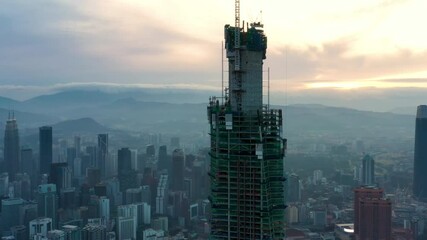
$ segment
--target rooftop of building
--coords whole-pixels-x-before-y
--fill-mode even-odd
[[[420,105],[419,107],[418,105],[417,112],[417,118],[427,118],[427,105]]]
[[[41,217],[36,219],[35,219],[31,221],[30,220],[30,225],[31,223],[34,224],[45,224],[53,221],[52,220],[51,218]]]
[[[78,226],[72,225],[65,225],[61,227],[65,230],[75,230],[79,228]]]

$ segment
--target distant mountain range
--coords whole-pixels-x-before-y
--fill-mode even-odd
[[[9,117],[10,116],[14,115],[13,116],[20,121],[18,121],[18,125],[21,129],[24,128],[31,128],[38,127],[47,123],[52,123],[60,121],[60,118],[57,117],[53,115],[48,115],[36,113],[33,113],[21,111],[16,110],[16,108],[0,108],[0,126],[3,128],[5,122]]]
[[[80,134],[84,133],[89,134],[94,134],[103,133],[111,131],[112,130],[100,124],[93,119],[91,118],[80,118],[82,119],[68,120],[54,124],[52,127],[55,131],[57,133],[69,135],[74,134]]]
[[[374,137],[413,136],[415,125],[415,117],[410,115],[405,115],[390,113],[363,111],[345,108],[331,107],[319,105],[291,105],[284,108],[285,118],[285,130],[289,131],[291,135],[300,135],[299,132],[315,134],[326,134],[333,135],[337,137],[352,136],[359,138],[368,137]]]
[[[0,108],[10,109],[14,107],[14,105],[16,105],[20,103],[20,102],[9,98],[3,97],[0,96]]]
[[[394,108],[388,111],[390,112],[400,114],[411,115],[415,116],[417,111],[417,107],[411,107],[407,106],[409,107],[402,107]]]
[[[207,103],[183,103],[186,96],[182,96],[183,92],[175,92],[171,91],[169,95],[161,91],[157,96],[155,92],[128,92],[110,93],[98,91],[68,91],[54,94],[41,96],[25,101],[20,102],[5,98],[0,98],[0,106],[13,105],[20,128],[32,128],[44,125],[54,125],[57,131],[67,131],[74,132],[85,131],[103,132],[114,129],[155,132],[177,134],[191,132],[206,132],[208,128],[206,109]],[[403,135],[412,136],[415,122],[414,115],[407,115],[362,111],[345,108],[330,107],[321,105],[291,105],[286,107],[278,106],[284,110],[285,121],[284,130],[288,136],[298,136],[310,134],[317,136],[328,135],[361,138],[365,136],[382,136],[399,137]],[[8,108],[2,108],[0,112],[0,122],[4,122],[7,118]],[[202,99],[199,92],[187,98]],[[210,95],[205,95],[202,102],[206,102]],[[67,121],[73,119],[81,120]],[[176,96],[177,101],[173,101]]]

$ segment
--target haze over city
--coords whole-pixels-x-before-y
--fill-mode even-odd
[[[427,240],[427,33],[422,26],[427,20],[427,0],[294,1],[201,0],[60,0],[0,0],[0,240],[270,240]]]

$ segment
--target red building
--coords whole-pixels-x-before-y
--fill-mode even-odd
[[[383,197],[383,189],[378,188],[374,187],[359,187],[354,190],[354,234],[358,234],[359,230],[359,226],[360,210],[359,205],[361,200],[363,199],[370,198],[374,198],[379,199]]]
[[[357,235],[359,240],[390,240],[392,231],[391,230],[391,220],[392,216],[391,201],[387,199],[371,198],[360,199],[359,206],[359,231]]]

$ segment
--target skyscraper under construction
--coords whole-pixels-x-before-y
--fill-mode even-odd
[[[229,63],[229,82],[222,98],[211,97],[208,109],[208,115],[210,123],[211,151],[211,168],[209,174],[211,178],[211,192],[210,199],[212,208],[211,215],[211,239],[284,239],[284,212],[285,208],[283,162],[286,146],[286,141],[282,136],[282,110],[270,109],[269,104],[263,105],[263,61],[266,57],[267,39],[262,29],[262,24],[254,23],[246,28],[240,26],[240,2],[236,0],[235,9],[236,13],[235,26],[225,25],[225,45],[226,53]]]

